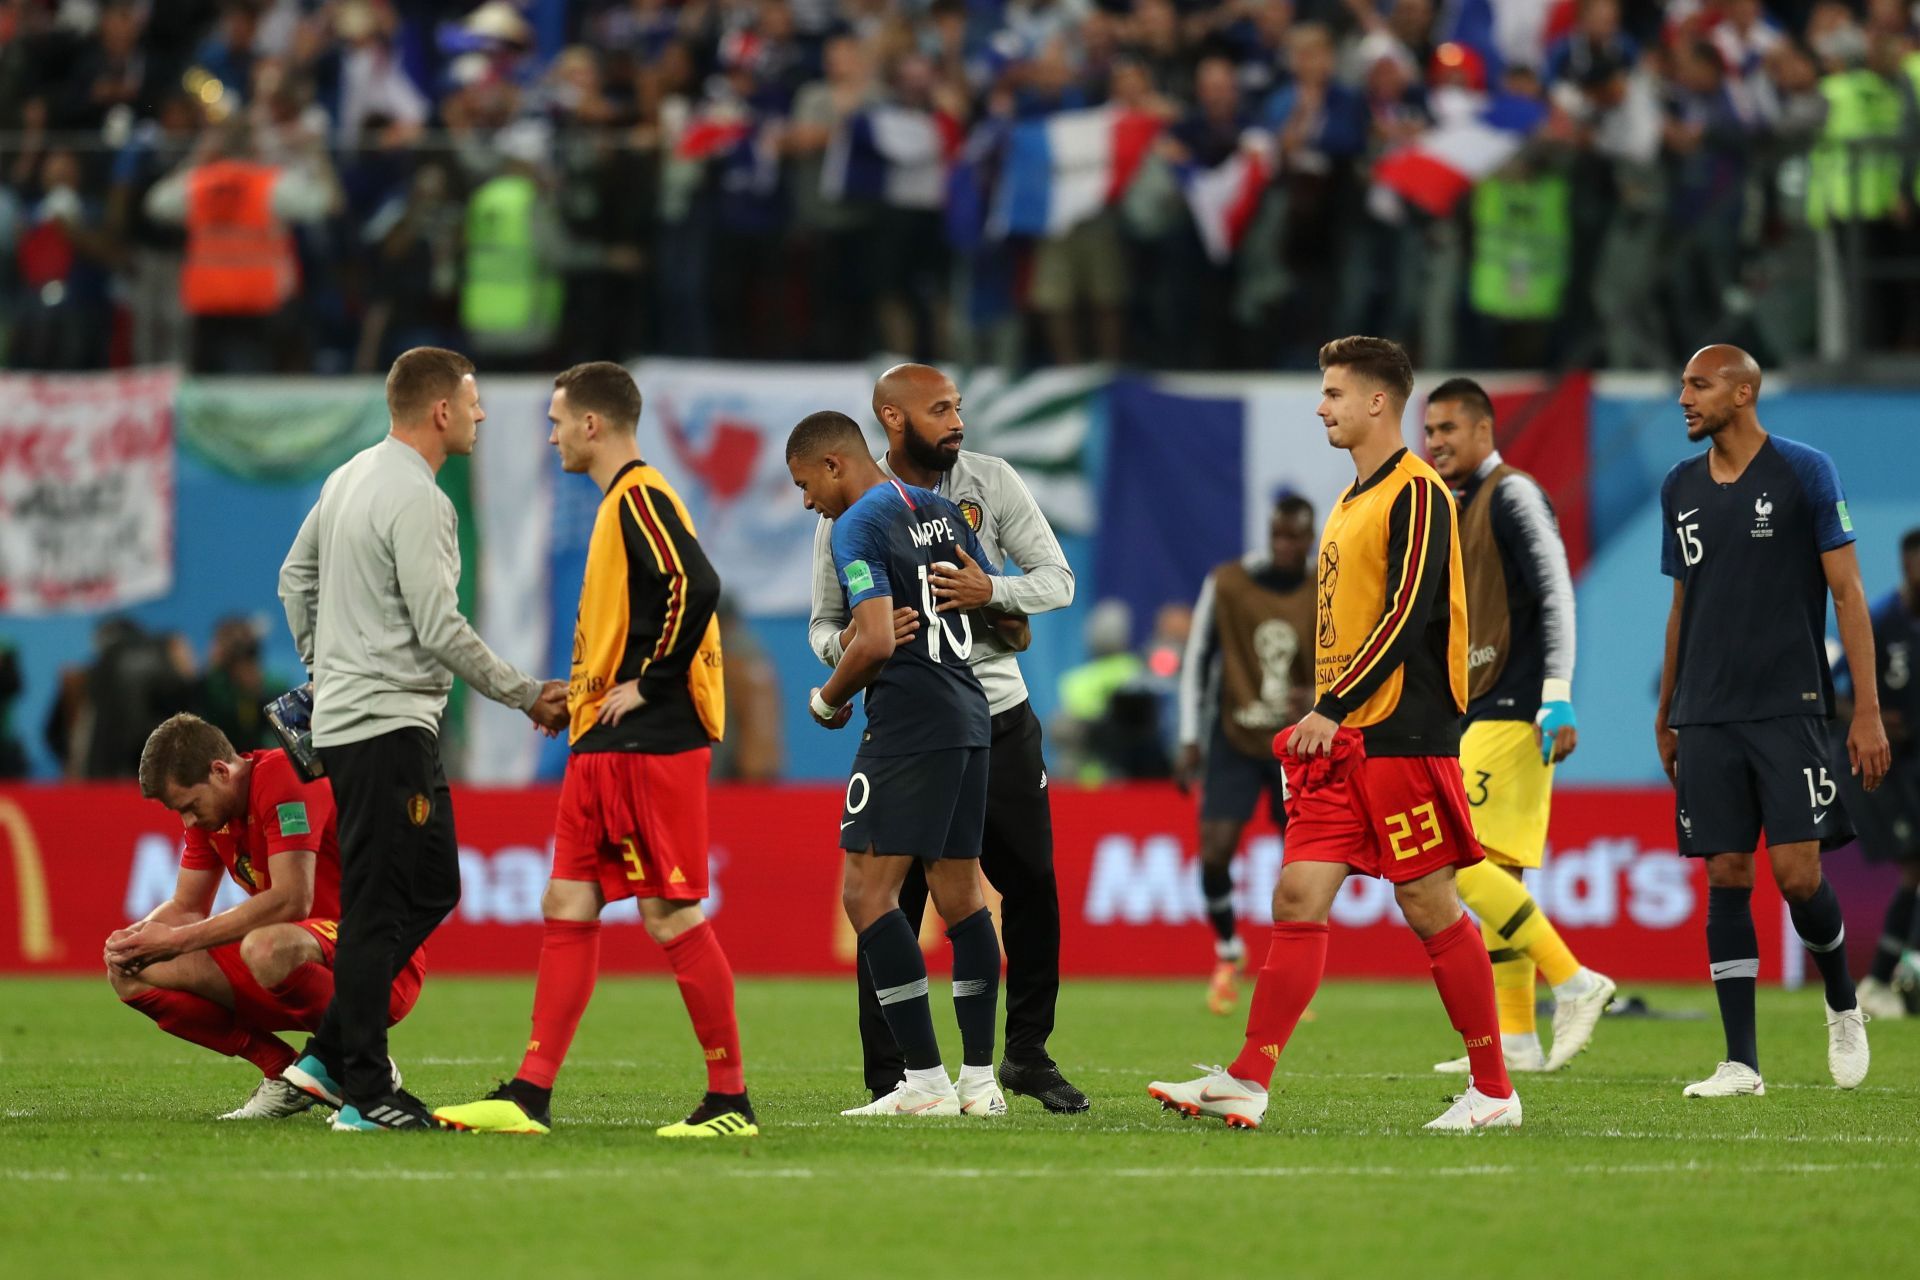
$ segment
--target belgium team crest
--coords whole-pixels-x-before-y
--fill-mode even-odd
[[[963,499],[956,503],[962,515],[971,529],[977,534],[982,527],[983,511],[979,503],[971,499]]]
[[[428,797],[423,794],[416,793],[407,800],[407,814],[410,821],[415,827],[423,827],[431,816],[431,803]]]

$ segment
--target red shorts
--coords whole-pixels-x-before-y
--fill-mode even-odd
[[[1287,784],[1283,862],[1304,861],[1345,863],[1358,873],[1401,884],[1446,867],[1464,868],[1484,859],[1475,834],[1457,757],[1392,757],[1368,759],[1358,741],[1351,740],[1338,759],[1309,761],[1280,753]]]
[[[607,902],[633,897],[697,902],[708,895],[708,825],[707,790],[711,748],[703,747],[681,753],[595,752],[573,755],[568,761],[556,820],[553,879],[598,882]]]
[[[332,984],[302,984],[300,991],[285,999],[261,985],[241,958],[241,944],[237,942],[212,948],[208,953],[227,979],[234,996],[234,1011],[242,1020],[261,1030],[316,1030],[331,997]],[[389,1026],[405,1018],[418,999],[427,965],[424,946],[411,955],[406,966],[395,979],[390,992]],[[293,923],[316,938],[321,952],[320,966],[332,972],[339,924],[335,920],[312,918]]]

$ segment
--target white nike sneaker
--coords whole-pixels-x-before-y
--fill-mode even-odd
[[[1882,982],[1870,976],[1859,980],[1856,993],[1860,1009],[1872,1020],[1893,1020],[1909,1017],[1903,998],[1893,984]]]
[[[1557,1071],[1586,1049],[1601,1017],[1615,995],[1617,984],[1609,977],[1591,970],[1582,970],[1589,980],[1585,992],[1567,996],[1555,993],[1556,1004],[1553,1022],[1552,1049],[1545,1062],[1544,1071]]]
[[[267,1120],[284,1118],[304,1111],[316,1105],[318,1101],[283,1078],[270,1077],[263,1080],[246,1101],[239,1108],[219,1116],[219,1120]]]
[[[1870,1058],[1869,1048],[1864,1026],[1870,1017],[1859,1007],[1843,1012],[1836,1012],[1828,1006],[1826,1013],[1828,1036],[1828,1064],[1834,1082],[1842,1089],[1857,1088],[1867,1076]]]
[[[1197,1069],[1209,1073],[1198,1079],[1185,1082],[1151,1082],[1147,1092],[1167,1109],[1178,1111],[1189,1117],[1209,1116],[1223,1120],[1229,1128],[1259,1129],[1268,1105],[1269,1095],[1266,1089],[1230,1076],[1223,1067],[1195,1064]]]
[[[971,1085],[964,1081],[956,1083],[955,1091],[959,1101],[959,1112],[964,1115],[985,1118],[1004,1116],[1008,1111],[1008,1104],[998,1084],[990,1076],[981,1082]]]
[[[1503,1054],[1508,1072],[1540,1073],[1549,1070],[1548,1059],[1537,1038],[1529,1037],[1516,1044],[1507,1042],[1503,1035]],[[1468,1074],[1471,1069],[1470,1058],[1464,1056],[1434,1064],[1433,1071],[1448,1074]]]
[[[1685,1087],[1682,1095],[1688,1097],[1713,1097],[1764,1096],[1766,1091],[1763,1079],[1757,1071],[1741,1062],[1721,1062],[1712,1077]]]
[[[943,1093],[923,1088],[904,1078],[892,1092],[864,1106],[843,1110],[840,1115],[850,1117],[882,1116],[895,1117],[924,1117],[955,1116],[962,1114],[960,1099],[950,1083]]]
[[[1481,1093],[1469,1079],[1468,1091],[1457,1097],[1445,1113],[1422,1127],[1427,1130],[1442,1132],[1477,1132],[1494,1128],[1520,1127],[1522,1123],[1522,1106],[1517,1092],[1504,1099],[1493,1098]]]

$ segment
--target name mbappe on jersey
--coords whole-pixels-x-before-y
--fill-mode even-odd
[[[850,611],[868,599],[890,595],[895,608],[911,606],[920,614],[920,627],[913,639],[899,646],[865,693],[866,727],[859,750],[870,755],[901,755],[953,748],[989,746],[990,720],[984,692],[968,661],[975,638],[972,620],[962,612],[937,613],[931,580],[932,565],[942,560],[958,565],[961,547],[990,575],[998,572],[959,507],[934,492],[889,479],[869,490],[833,522],[832,555]]]
[[[1670,722],[1673,726],[1754,721],[1788,716],[1832,714],[1833,682],[1826,654],[1827,585],[1821,555],[1855,540],[1837,470],[1825,453],[1775,435],[1767,440],[1737,480],[1723,484],[1713,479],[1705,453],[1674,466],[1662,486],[1662,572],[1684,584],[1678,659]]]

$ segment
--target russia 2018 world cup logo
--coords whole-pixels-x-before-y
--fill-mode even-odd
[[[1332,605],[1339,571],[1339,555],[1337,543],[1329,541],[1321,549],[1318,580],[1317,638],[1319,647],[1326,650],[1334,647],[1337,637]]]

